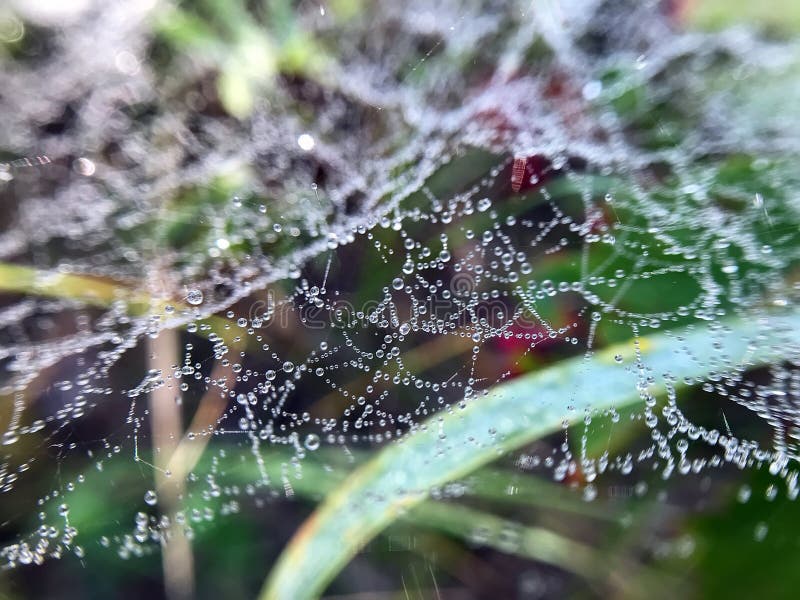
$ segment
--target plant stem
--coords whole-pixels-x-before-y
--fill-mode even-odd
[[[194,596],[194,567],[191,545],[182,524],[176,522],[176,516],[185,493],[185,478],[179,474],[173,477],[167,466],[176,449],[182,434],[181,412],[177,392],[166,383],[150,392],[150,410],[156,486],[158,502],[163,514],[169,516],[170,526],[162,540],[162,564],[166,595],[171,600],[186,600]],[[177,333],[173,330],[164,330],[154,339],[149,340],[151,368],[160,370],[165,380],[179,351]]]

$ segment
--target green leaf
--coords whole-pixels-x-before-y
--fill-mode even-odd
[[[591,580],[603,577],[602,560],[598,553],[591,547],[540,527],[525,526],[475,509],[448,503],[434,502],[425,502],[414,510],[407,519],[415,525],[441,531],[454,537],[463,539],[491,547],[505,553],[557,566]]]
[[[705,0],[692,4],[686,15],[689,26],[709,30],[718,30],[735,25],[761,26],[785,34],[789,34],[800,31],[800,4],[793,0],[768,0],[760,2],[752,2],[748,0]]]
[[[170,304],[176,311],[190,311],[191,307],[178,300],[155,299],[140,291],[114,281],[82,274],[40,270],[27,266],[4,262],[0,262],[0,294],[20,294],[46,297],[79,302],[89,306],[102,307],[109,307],[115,302],[122,302],[128,315],[139,316],[147,314],[165,314],[165,307]],[[197,321],[209,326],[212,331],[228,344],[239,345],[234,341],[236,325],[223,317],[212,315]]]
[[[500,385],[460,409],[453,409],[432,417],[356,470],[314,513],[297,532],[277,562],[262,591],[261,599],[313,598],[321,594],[338,572],[366,543],[396,519],[426,499],[430,489],[467,474],[504,454],[563,427],[567,416],[582,417],[586,409],[601,410],[635,404],[644,395],[664,394],[668,380],[676,387],[684,386],[686,379],[704,378],[708,373],[750,368],[784,359],[794,350],[789,338],[800,325],[800,312],[772,318],[769,326],[754,319],[729,321],[707,326],[697,325],[613,346],[586,358],[580,356]],[[616,364],[615,355],[621,355],[623,364]],[[652,376],[654,381],[646,385],[641,382]]]

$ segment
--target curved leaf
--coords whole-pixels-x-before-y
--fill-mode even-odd
[[[769,323],[753,320],[737,320],[709,326],[697,325],[613,346],[591,356],[574,358],[494,387],[484,396],[473,400],[463,409],[455,408],[432,417],[357,469],[337,490],[333,492],[297,532],[277,562],[262,591],[261,599],[300,599],[317,597],[355,554],[384,527],[426,498],[430,489],[464,475],[510,451],[561,428],[567,419],[584,416],[584,410],[602,410],[637,403],[643,396],[664,394],[668,381],[677,388],[714,372],[742,370],[795,356],[799,349],[791,340],[792,332],[800,327],[800,312],[771,318]]]

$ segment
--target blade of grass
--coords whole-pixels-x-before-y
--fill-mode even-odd
[[[108,307],[116,301],[125,302],[127,313],[134,316],[138,316],[152,312],[164,313],[167,305],[172,305],[177,312],[191,310],[190,306],[181,302],[155,300],[146,294],[134,290],[122,283],[81,274],[46,271],[27,266],[0,262],[0,293],[12,293],[47,297],[80,302],[97,307]],[[212,331],[230,345],[235,337],[236,325],[222,317],[211,315],[198,321],[210,326]]]
[[[634,565],[620,558],[620,554],[604,554],[592,547],[545,528],[530,526],[507,520],[492,514],[455,504],[426,501],[416,508],[404,519],[417,526],[439,531],[469,543],[474,532],[480,532],[481,544],[501,552],[552,565],[581,577],[594,586],[599,594],[607,596],[611,584],[627,597],[667,597],[674,584],[666,575],[641,565]],[[631,574],[637,573],[637,581],[630,577],[612,578],[615,569]],[[646,583],[659,583],[655,586],[642,587]]]
[[[581,499],[578,494],[561,484],[557,484],[540,477],[507,470],[485,468],[476,472],[465,481],[468,488],[466,496],[496,503],[521,505],[588,517],[605,521],[619,521],[620,515],[614,508],[601,500],[587,502]],[[513,493],[509,492],[508,487],[514,487]]]
[[[467,405],[465,409],[436,415],[361,466],[317,509],[290,541],[265,583],[260,597],[264,599],[311,598],[318,596],[354,554],[387,525],[424,500],[431,488],[465,475],[501,455],[562,427],[570,405],[574,408],[573,415],[582,415],[586,408],[597,410],[633,404],[640,400],[639,379],[650,374],[661,377],[648,386],[648,393],[656,395],[666,392],[665,373],[678,388],[689,378],[704,378],[708,373],[747,368],[778,360],[796,352],[796,346],[790,344],[792,331],[800,327],[800,313],[791,313],[783,317],[775,317],[769,328],[755,319],[729,321],[725,327],[693,326],[678,332],[669,332],[608,348],[588,359],[574,358],[493,388],[487,395]],[[632,371],[616,363],[613,356],[620,354],[628,365],[634,357],[637,368]]]
[[[497,549],[508,554],[514,554],[530,559],[558,566],[590,580],[599,576],[598,557],[595,550],[590,547],[543,528],[522,525],[485,512],[451,503],[425,502],[416,508],[404,519],[418,526],[441,531],[455,537],[468,541],[480,531],[481,544]]]
[[[420,529],[440,532],[469,544],[474,542],[475,533],[480,531],[482,538],[481,544],[505,553],[557,566],[600,586],[607,584],[608,560],[592,547],[545,528],[528,526],[510,521],[486,512],[454,503],[427,500],[404,516],[400,522]],[[345,477],[339,469],[326,470],[321,463],[308,459],[303,462],[303,478],[288,477],[294,493],[308,499],[316,499],[335,489]],[[281,482],[283,467],[293,454],[289,452],[273,451],[265,463],[265,468],[274,482]],[[543,496],[556,504],[556,497],[563,501],[566,491],[556,486],[530,477],[531,481],[529,489],[543,491]],[[250,465],[240,463],[230,470],[226,470],[226,474],[245,483],[257,476]],[[493,480],[506,474],[492,472]],[[201,508],[208,505],[202,500],[197,506]],[[599,516],[604,514],[601,509],[596,509]]]

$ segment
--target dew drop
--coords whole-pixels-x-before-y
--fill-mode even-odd
[[[198,289],[191,289],[188,293],[186,298],[188,303],[192,305],[199,305],[203,302],[204,296],[202,291]]]
[[[306,436],[304,442],[304,447],[310,451],[314,451],[318,449],[320,445],[320,439],[318,435],[311,433]]]

